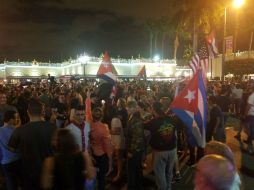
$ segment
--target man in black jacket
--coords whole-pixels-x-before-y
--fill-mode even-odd
[[[171,182],[173,175],[172,176],[173,171],[174,163],[176,155],[176,127],[172,120],[167,116],[163,112],[161,103],[155,102],[153,105],[153,111],[154,117],[152,120],[145,124],[145,129],[149,131],[151,136],[150,144],[154,152],[154,160],[153,167],[157,182],[160,190],[171,190]]]

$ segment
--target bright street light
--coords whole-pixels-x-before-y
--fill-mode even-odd
[[[154,56],[153,60],[156,62],[158,62],[160,59],[160,54],[159,56],[158,54]]]
[[[225,41],[227,29],[227,7],[225,7],[224,10],[224,25],[223,29],[224,27],[223,31],[224,29],[223,34],[223,43],[222,58],[221,78],[224,82],[224,76],[225,72],[224,74],[225,57],[226,50],[225,49],[225,45],[226,47]],[[240,8],[245,2],[245,0],[233,0],[233,6],[236,8]]]
[[[245,0],[234,0],[233,2],[233,6],[236,8],[240,8],[242,5],[243,7],[243,5],[245,2]]]

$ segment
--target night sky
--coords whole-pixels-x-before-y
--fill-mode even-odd
[[[39,61],[62,61],[71,57],[74,58],[79,54],[86,52],[91,55],[98,56],[103,52],[107,50],[114,57],[121,56],[119,57],[131,58],[131,56],[138,57],[139,53],[143,57],[149,57],[149,34],[145,30],[143,24],[149,18],[159,18],[163,16],[169,16],[173,9],[169,0],[73,0],[0,0],[0,63],[4,60],[17,61],[18,59],[26,61],[31,61],[35,59]],[[169,44],[168,52],[171,46]],[[170,53],[166,55],[170,57]]]

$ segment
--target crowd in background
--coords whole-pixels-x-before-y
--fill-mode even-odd
[[[109,182],[116,183],[120,180],[126,180],[128,190],[143,190],[143,170],[146,166],[146,158],[147,154],[153,154],[153,162],[152,166],[158,188],[162,190],[170,190],[172,183],[180,181],[181,177],[178,160],[179,152],[187,149],[190,155],[188,165],[192,166],[198,162],[196,176],[194,182],[196,189],[204,189],[209,186],[213,189],[219,189],[218,184],[225,189],[239,189],[240,181],[232,151],[224,144],[226,140],[225,125],[229,116],[239,118],[243,129],[249,133],[246,142],[249,146],[249,153],[253,151],[252,145],[254,124],[254,85],[250,82],[223,82],[217,81],[208,83],[207,90],[207,100],[209,107],[207,127],[207,140],[209,147],[204,148],[191,146],[188,142],[188,136],[182,122],[171,112],[169,107],[176,94],[185,86],[185,82],[179,83],[134,80],[117,82],[117,95],[112,99],[110,95],[112,86],[106,83],[98,83],[95,79],[80,81],[38,83],[14,85],[8,84],[0,86],[0,126],[0,140],[2,172],[7,189],[57,189],[95,189],[104,190]],[[242,132],[240,129],[235,137],[240,141]]]

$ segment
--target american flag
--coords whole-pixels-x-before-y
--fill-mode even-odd
[[[206,41],[204,41],[200,47],[197,53],[195,53],[191,60],[190,59],[189,65],[191,68],[194,75],[197,71],[197,70],[201,68],[203,72],[203,73],[207,73],[209,68],[209,53]]]

